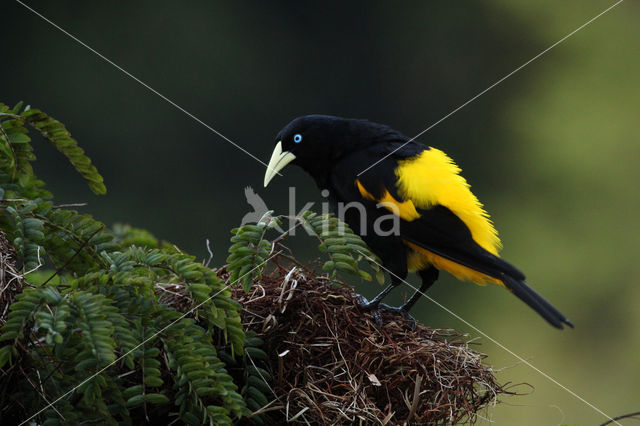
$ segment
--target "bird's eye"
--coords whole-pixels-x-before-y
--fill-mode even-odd
[[[302,140],[302,135],[300,134],[295,134],[293,138],[293,141],[296,143],[300,143]]]

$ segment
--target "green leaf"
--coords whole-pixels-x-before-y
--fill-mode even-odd
[[[122,393],[123,398],[128,399],[135,395],[141,395],[143,391],[143,386],[141,385],[137,385],[130,387],[123,391],[123,395]]]
[[[12,348],[9,344],[0,348],[0,368],[3,368],[5,364],[11,360],[11,355]]]
[[[169,398],[163,394],[159,393],[152,393],[150,394],[146,394],[144,397],[144,401],[154,404],[162,404],[167,403],[169,402]],[[128,405],[131,400],[130,399],[127,403]]]
[[[255,361],[258,360],[267,360],[268,358],[266,354],[263,350],[253,347],[246,347],[245,350],[248,356]]]
[[[344,272],[355,273],[353,274],[357,273],[355,267],[347,263],[343,262],[337,262],[335,263],[336,269],[337,269]]]
[[[164,381],[159,377],[149,376],[145,376],[144,381],[144,382],[147,386],[154,387],[159,387],[163,385]]]
[[[145,395],[139,394],[141,395],[136,395],[128,399],[126,403],[127,407],[133,408],[143,404],[145,400]]]
[[[358,270],[358,274],[365,280],[368,281],[372,281],[372,275],[367,272],[362,270]]]
[[[13,133],[9,135],[9,141],[11,144],[15,144],[26,143],[30,142],[31,140],[26,134],[22,133]]]

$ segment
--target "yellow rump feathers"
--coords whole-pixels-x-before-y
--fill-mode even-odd
[[[496,255],[501,247],[501,243],[497,233],[487,213],[480,202],[470,190],[469,183],[458,173],[462,170],[442,151],[431,147],[414,158],[399,161],[396,169],[398,193],[406,200],[411,200],[416,207],[427,209],[438,204],[446,207],[462,220],[469,229],[474,240],[483,248]]]
[[[446,270],[460,280],[466,280],[474,282],[481,285],[488,283],[492,283],[504,286],[504,284],[499,280],[442,257],[406,240],[405,244],[412,249],[408,254],[408,271],[422,270],[430,264],[439,269]]]

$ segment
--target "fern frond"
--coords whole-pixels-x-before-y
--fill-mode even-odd
[[[201,274],[193,277],[197,277],[196,282],[187,283],[186,289],[193,299],[193,306],[197,308],[197,315],[201,316],[207,319],[209,323],[224,331],[225,341],[230,342],[233,354],[241,354],[243,350],[243,344],[245,337],[241,321],[240,312],[242,308],[240,304],[232,298],[231,291],[225,283],[219,278],[215,272],[199,263],[194,263],[194,268],[190,270],[192,273],[197,271]]]
[[[131,328],[131,324],[116,306],[107,306],[104,310],[105,320],[109,322],[113,325],[113,336],[116,343],[119,354],[124,355],[123,363],[130,369],[134,369],[133,356],[130,352],[138,345],[139,341],[138,336],[136,336]]]
[[[216,350],[202,328],[198,327],[191,319],[184,318],[166,331],[163,341],[170,358],[170,367],[176,371],[176,395],[175,402],[179,407],[179,413],[182,420],[188,424],[200,424],[204,420],[211,425],[218,424],[232,424],[232,417],[238,418],[247,413],[246,407],[241,395],[237,391],[237,387],[225,368],[225,364],[218,358]],[[220,406],[212,402],[216,400],[222,400],[224,404]]]
[[[363,258],[377,259],[376,255],[372,253],[364,241],[357,235],[343,222],[331,215],[319,215],[310,211],[306,211],[299,218],[307,232],[316,237],[320,242],[318,249],[330,258],[324,263],[323,270],[329,273],[330,278],[334,278],[339,271],[358,276],[369,281],[373,278],[370,274],[360,268],[359,263]],[[379,267],[374,263],[369,264],[376,272],[380,271]]]
[[[21,293],[16,296],[17,301],[10,306],[10,311],[7,321],[0,329],[0,342],[11,341],[8,345],[2,347],[0,354],[0,368],[8,362],[11,362],[12,358],[18,355],[17,348],[19,341],[25,338],[26,331],[31,328],[35,320],[36,315],[47,301],[47,297],[52,297],[44,288],[35,288],[31,289],[26,289]]]
[[[117,223],[113,225],[112,232],[113,233],[115,242],[122,246],[133,246],[155,248],[159,247],[159,242],[152,233],[144,229],[136,228],[126,224]]]
[[[45,341],[48,345],[59,344],[63,343],[65,332],[68,326],[67,319],[70,315],[70,308],[67,299],[63,297],[55,288],[49,287],[43,289],[43,292],[47,293],[49,303],[48,310],[39,310],[36,315],[35,328],[46,331]]]
[[[38,200],[30,200],[23,204],[13,203],[7,206],[6,211],[12,219],[12,226],[7,230],[13,241],[14,246],[23,260],[26,269],[29,270],[33,269],[40,265],[40,257],[43,256],[45,251],[43,247],[45,238],[44,233],[44,225],[42,220],[36,217],[34,212],[39,206]]]
[[[106,188],[103,182],[103,178],[92,164],[90,159],[84,154],[84,150],[78,146],[76,140],[71,137],[71,135],[62,123],[37,109],[24,110],[20,115],[21,119],[35,129],[55,147],[60,152],[66,157],[73,166],[83,177],[92,191],[97,194],[106,194]]]
[[[13,183],[21,182],[23,186],[28,178],[33,175],[33,170],[30,162],[35,159],[28,134],[28,130],[24,126],[24,122],[17,112],[21,107],[21,102],[12,109],[4,104],[0,103],[0,152],[5,160],[1,162],[0,170],[6,174],[6,180]]]
[[[113,241],[113,235],[104,229],[104,224],[94,219],[91,215],[78,213],[74,211],[63,209],[50,209],[37,217],[43,221],[46,236],[43,245],[51,258],[56,265],[63,265],[70,262],[67,266],[72,270],[87,272],[94,263],[106,267],[99,254],[104,251],[108,253],[117,249],[117,245]]]
[[[69,302],[72,317],[76,320],[75,325],[81,332],[81,338],[84,348],[76,357],[75,369],[79,372],[87,370],[93,371],[112,363],[116,358],[115,353],[116,345],[113,337],[113,324],[106,320],[105,310],[110,306],[109,300],[101,294],[95,294],[83,291],[77,291],[72,294]]]
[[[27,175],[33,172],[30,162],[34,160],[35,156],[29,142],[28,130],[22,124],[21,120],[16,116],[12,114],[0,115],[0,151],[5,159],[2,163],[1,170],[9,176],[11,181],[15,180],[19,171],[23,175]],[[7,106],[0,104],[0,111]]]
[[[246,294],[249,290],[254,280],[261,276],[265,261],[272,254],[272,243],[265,238],[265,233],[278,222],[269,215],[265,215],[257,225],[246,225],[236,228],[231,231],[234,235],[231,239],[232,245],[228,250],[229,254],[227,261],[228,265],[227,270],[230,274],[230,280],[233,284],[239,280]]]
[[[274,398],[273,392],[270,386],[272,379],[271,375],[263,368],[257,365],[266,365],[267,355],[261,348],[264,344],[263,340],[257,337],[255,331],[250,331],[246,333],[245,348],[247,359],[245,365],[245,384],[240,392],[245,399],[248,409],[254,412],[268,405],[270,401]],[[255,416],[251,419],[260,424],[264,424],[264,419],[260,416]]]

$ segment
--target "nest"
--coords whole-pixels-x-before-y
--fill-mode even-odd
[[[314,276],[295,267],[290,270],[281,267],[269,275],[263,276],[248,295],[236,287],[234,296],[243,306],[243,321],[247,329],[256,331],[265,343],[264,349],[269,356],[266,367],[274,378],[273,389],[275,400],[261,411],[271,423],[294,422],[310,424],[380,424],[385,425],[475,422],[480,411],[497,401],[497,396],[508,392],[497,383],[491,368],[483,364],[484,355],[471,349],[467,337],[452,330],[432,329],[419,325],[414,330],[409,322],[396,313],[382,311],[383,327],[378,326],[373,315],[359,309],[352,289],[328,282],[326,278]]]
[[[24,277],[16,267],[15,260],[15,250],[11,244],[7,240],[4,232],[0,229],[0,326],[4,325],[7,320],[9,308],[14,301],[16,295],[20,293],[24,287]]]

